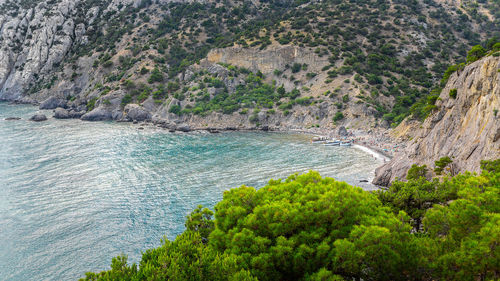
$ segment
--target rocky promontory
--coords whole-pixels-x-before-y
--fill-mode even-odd
[[[434,162],[442,157],[449,157],[453,161],[456,172],[471,171],[480,172],[480,160],[500,159],[500,57],[489,56],[471,64],[451,76],[446,86],[442,91],[436,104],[437,108],[423,123],[414,125],[414,132],[408,134],[409,141],[406,149],[397,154],[390,162],[377,169],[374,184],[386,186],[396,178],[404,179],[408,170],[413,164],[424,165],[430,168],[434,168]]]

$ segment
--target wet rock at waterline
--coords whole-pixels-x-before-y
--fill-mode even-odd
[[[126,114],[126,118],[133,121],[142,121],[151,119],[151,114],[145,110],[140,106],[136,104],[127,104],[124,109],[124,113]]]
[[[111,120],[112,118],[112,113],[108,110],[102,107],[98,107],[87,113],[82,116],[81,117],[82,120],[87,121],[100,121]]]
[[[54,118],[59,119],[67,119],[71,118],[69,113],[66,109],[58,107],[58,108],[55,109],[54,114]]]
[[[54,97],[51,97],[47,99],[40,104],[39,109],[43,110],[61,108],[65,108],[67,107],[67,103],[65,100]]]
[[[80,111],[76,110],[70,110],[69,113],[70,118],[74,118],[77,119],[81,118],[85,113],[86,115],[86,111],[84,110]]]
[[[87,111],[79,111],[75,109],[68,110],[63,108],[56,108],[54,112],[54,118],[59,119],[78,119],[82,117],[86,112]]]
[[[39,113],[38,113],[34,115],[30,118],[30,121],[40,122],[42,121],[46,121],[47,119],[46,115]]]
[[[176,128],[178,130],[176,131],[186,132],[190,132],[191,130],[191,128],[189,126],[185,125],[184,126],[180,126]]]

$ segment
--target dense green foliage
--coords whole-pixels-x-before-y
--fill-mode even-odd
[[[334,121],[336,122],[341,120],[344,119],[344,116],[342,112],[337,112],[334,117],[333,120]]]
[[[436,167],[434,170],[434,172],[438,175],[440,175],[445,169],[445,168],[453,162],[450,157],[446,156],[445,156],[434,162]],[[456,90],[455,92],[455,97],[452,98],[456,98]],[[451,97],[451,93],[450,91],[450,95]]]
[[[471,63],[476,61],[478,60],[486,54],[486,49],[485,49],[480,45],[476,45],[468,52],[467,57],[467,63]]]
[[[425,178],[427,173],[427,169],[426,165],[420,166],[413,164],[409,170],[408,170],[406,179],[409,180],[416,180],[422,177],[424,177]]]
[[[286,92],[277,90],[275,86],[263,82],[263,77],[262,73],[252,73],[247,70],[233,67],[233,75],[236,76],[240,75],[245,78],[245,84],[237,86],[233,94],[229,94],[223,82],[215,77],[206,77],[203,81],[203,86],[216,88],[220,92],[212,96],[208,93],[207,87],[203,89],[194,97],[195,103],[193,107],[184,109],[182,113],[204,114],[213,111],[219,111],[228,114],[232,113],[242,108],[252,108],[256,107],[271,108],[281,99],[290,96]]]
[[[294,175],[285,180],[273,180],[259,190],[245,186],[225,192],[222,201],[215,206],[215,221],[211,211],[198,207],[187,219],[185,232],[172,241],[164,241],[162,247],[145,251],[139,265],[127,265],[125,256],[114,258],[110,270],[99,273],[87,273],[85,280],[353,280],[494,280],[500,277],[500,160],[482,162],[483,172],[479,175],[467,173],[450,178],[427,180],[423,177],[410,177],[408,182],[395,182],[388,190],[371,193],[330,178],[322,178],[315,171],[304,175]]]
[[[451,89],[449,93],[449,96],[454,99],[456,99],[457,95],[457,89]]]

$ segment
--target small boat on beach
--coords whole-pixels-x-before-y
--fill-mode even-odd
[[[349,140],[345,139],[341,140],[335,139],[330,139],[326,137],[322,136],[317,136],[312,138],[312,143],[320,143],[326,146],[352,146],[352,145],[354,142],[354,140]]]
[[[337,140],[329,140],[331,141],[327,141],[323,144],[326,146],[339,146],[341,143],[341,141]]]
[[[340,142],[340,146],[352,146],[352,142]]]
[[[327,137],[321,136],[316,136],[312,138],[312,143],[325,143],[328,139]]]

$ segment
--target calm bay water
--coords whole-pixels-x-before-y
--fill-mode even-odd
[[[92,123],[75,120],[54,120],[38,123],[26,121],[37,109],[32,106],[15,106],[0,102],[0,279],[11,280],[74,280],[84,276],[84,272],[108,269],[112,257],[124,253],[128,255],[130,262],[139,262],[142,250],[159,246],[165,234],[171,240],[184,230],[184,220],[187,214],[199,204],[212,208],[221,198],[224,190],[242,185],[261,187],[271,178],[285,178],[292,173],[316,170],[322,174],[357,185],[360,179],[372,179],[374,169],[382,161],[363,151],[353,148],[329,147],[311,144],[307,136],[287,134],[235,132],[212,135],[204,133],[174,134],[151,127],[140,130],[138,125],[103,122]],[[22,117],[20,121],[4,121],[5,117]]]

